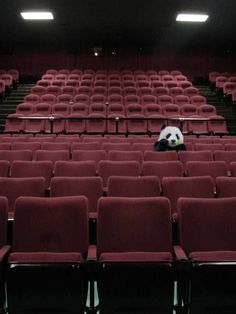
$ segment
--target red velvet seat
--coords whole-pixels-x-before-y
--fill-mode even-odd
[[[87,291],[87,287],[82,266],[86,258],[88,250],[88,216],[87,199],[83,196],[76,196],[74,197],[40,198],[34,197],[22,197],[17,200],[14,223],[13,246],[13,250],[9,259],[9,268],[7,281],[8,307],[9,313],[14,313],[16,314],[25,312],[38,313],[48,312],[83,313]]]
[[[171,249],[171,221],[169,203],[166,198],[152,197],[137,198],[135,197],[106,197],[99,200],[98,219],[98,229],[97,250],[99,262],[101,265],[99,272],[98,290],[100,302],[100,309],[102,313],[128,312],[136,313],[139,312],[152,313],[150,312],[164,313],[168,313],[172,311],[173,295],[172,256]]]
[[[235,217],[236,197],[231,198],[208,199],[182,198],[179,202],[178,214],[179,218],[180,247],[178,249],[179,253],[181,250],[180,259],[188,262],[188,273],[187,278],[189,286],[189,306],[190,312],[194,314],[201,313],[232,313],[236,310],[235,293],[236,255],[236,247],[235,240],[236,236],[235,229]]]

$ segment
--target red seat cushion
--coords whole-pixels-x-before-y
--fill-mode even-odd
[[[171,262],[172,260],[172,256],[170,252],[121,252],[117,253],[101,253],[99,261],[102,262]]]
[[[12,263],[79,263],[83,262],[83,258],[81,253],[70,252],[66,252],[60,253],[56,252],[18,252],[16,253],[12,253],[9,258],[9,262]]]

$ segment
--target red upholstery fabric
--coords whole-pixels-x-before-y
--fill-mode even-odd
[[[37,252],[33,252],[28,253],[22,252],[16,252],[18,253],[13,253],[10,255],[9,262],[12,263],[60,263],[64,263],[83,262],[83,257],[81,253],[67,253]]]
[[[15,214],[13,238],[13,252],[81,252],[83,256],[85,256],[88,248],[88,224],[87,199],[83,196],[76,196],[72,197],[41,198],[35,197],[21,197],[17,199],[15,210]]]
[[[236,227],[235,229],[236,214],[235,210],[236,206],[236,200],[235,196],[230,198],[207,199],[185,198],[181,198],[179,201],[178,213],[179,217],[180,244],[188,255],[194,252],[225,251],[236,251],[236,244],[235,240],[236,236]]]
[[[102,262],[170,262],[173,260],[172,256],[170,252],[126,252],[124,253],[102,253],[100,256],[99,261]]]
[[[206,262],[229,261],[235,261],[236,263],[236,251],[208,251],[204,252],[194,252],[189,254],[189,257],[195,262]]]
[[[99,200],[97,239],[98,257],[101,253],[138,252],[171,252],[171,221],[169,203],[167,199],[163,197],[138,198],[108,197]]]

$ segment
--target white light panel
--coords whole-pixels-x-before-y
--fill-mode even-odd
[[[205,14],[186,14],[180,13],[182,14],[178,14],[176,18],[176,21],[185,22],[198,22],[202,23],[207,21],[205,20],[207,20],[209,16]]]
[[[33,12],[21,12],[21,15],[24,19],[29,20],[52,20],[53,18],[53,14],[50,12],[35,12],[31,11]]]

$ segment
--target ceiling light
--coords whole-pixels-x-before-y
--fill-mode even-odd
[[[176,18],[176,21],[185,22],[206,22],[206,20],[207,20],[209,16],[205,14],[178,14]]]
[[[21,16],[25,19],[30,20],[50,20],[54,19],[53,14],[50,12],[21,12]]]

